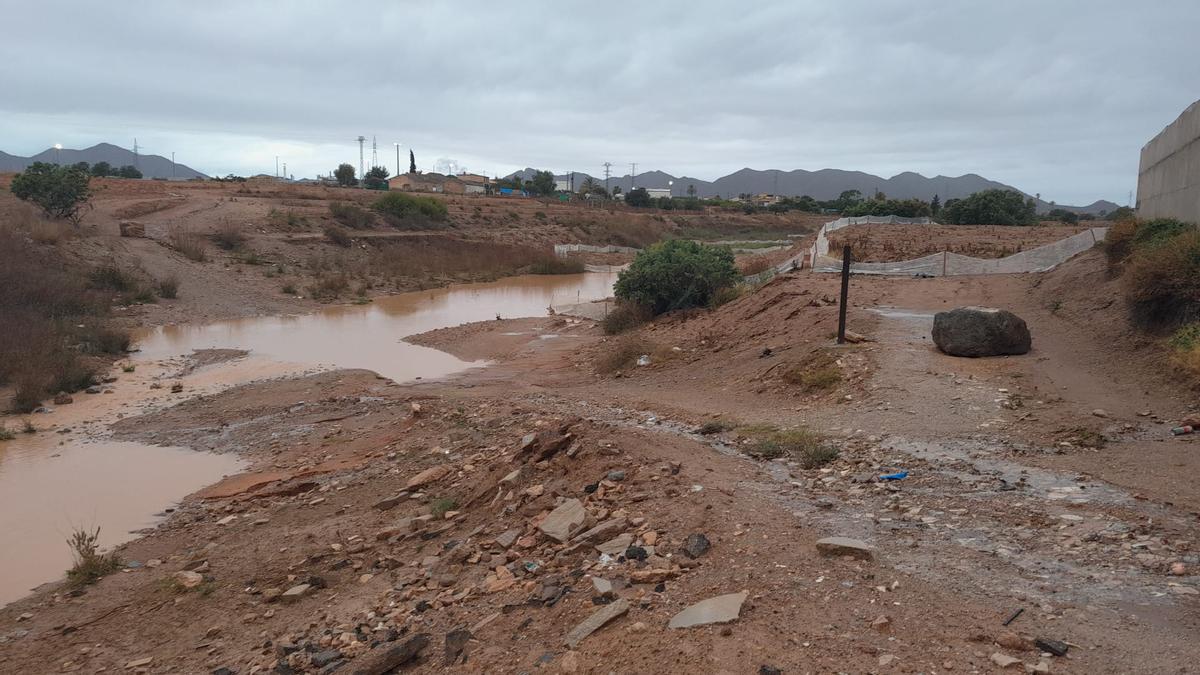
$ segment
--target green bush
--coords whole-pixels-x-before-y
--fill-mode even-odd
[[[640,252],[630,266],[620,273],[614,291],[618,299],[647,307],[653,315],[677,309],[708,306],[718,291],[734,284],[739,278],[732,253],[728,248],[711,246],[687,240],[670,240],[652,245]]]
[[[78,226],[81,217],[81,211],[91,197],[90,184],[90,174],[76,166],[65,167],[42,162],[35,162],[24,171],[14,176],[10,189],[15,196],[22,200],[32,202],[41,208],[48,217],[66,219]]]
[[[414,226],[445,222],[448,218],[448,210],[444,202],[434,197],[412,195],[399,192],[389,192],[374,202],[371,208],[386,217],[392,226],[404,229],[418,229]]]
[[[966,198],[948,200],[940,212],[940,221],[950,224],[977,225],[1035,225],[1038,221],[1034,201],[1015,191],[1009,190],[991,189],[974,193]]]
[[[351,229],[366,229],[372,227],[375,223],[376,217],[371,212],[356,205],[342,202],[330,202],[329,209],[332,217],[343,225]]]
[[[872,216],[884,216],[891,215],[909,218],[927,217],[931,215],[931,209],[930,204],[919,199],[908,199],[904,200],[883,198],[867,200],[851,205],[842,211],[842,215],[851,217]]]

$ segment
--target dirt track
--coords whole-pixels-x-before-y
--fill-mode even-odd
[[[1169,423],[1194,412],[1194,399],[1162,376],[1153,356],[1124,331],[1098,256],[1092,253],[1048,275],[949,279],[854,279],[851,326],[874,340],[837,351],[844,382],[832,392],[804,395],[778,378],[776,363],[799,361],[827,348],[836,312],[833,278],[790,274],[712,314],[663,321],[642,332],[666,359],[616,378],[595,376],[591,359],[612,344],[588,328],[580,340],[538,340],[535,335],[564,331],[562,318],[488,322],[419,338],[455,353],[503,360],[444,382],[399,386],[355,370],[245,386],[116,424],[117,437],[242,453],[251,470],[189,500],[163,526],[120,550],[123,559],[163,563],[114,575],[74,599],[49,588],[0,611],[0,664],[14,672],[111,671],[151,655],[146,672],[271,669],[281,660],[304,672],[318,672],[313,659],[362,664],[371,648],[424,632],[433,639],[415,673],[441,671],[446,634],[465,626],[473,634],[463,672],[664,672],[754,673],[764,664],[788,672],[948,672],[996,670],[995,652],[1038,663],[1028,641],[1043,636],[1072,644],[1068,657],[1044,659],[1051,673],[1187,672],[1200,654],[1192,637],[1197,626],[1195,440],[1166,434]],[[964,361],[938,354],[927,339],[931,311],[966,303],[1006,306],[1028,319],[1035,351],[1024,357]],[[716,417],[741,423],[801,424],[831,435],[842,455],[821,470],[744,456],[737,431],[702,437],[690,431]],[[622,518],[621,530],[658,552],[643,562],[600,563],[590,545],[567,552],[536,529],[558,498],[581,498],[595,522]],[[568,652],[560,642],[566,631],[598,609],[589,574],[616,581],[650,579],[616,592],[633,603],[630,612]],[[728,626],[667,629],[670,617],[691,602],[742,590],[750,592],[739,619]],[[877,547],[873,561],[822,557],[813,542],[826,535],[856,536]],[[572,439],[542,462],[521,452],[522,436],[567,425]],[[427,513],[438,499],[452,499],[459,514],[409,532],[403,519]],[[386,510],[373,507],[434,465],[448,468],[446,476],[414,489]],[[292,605],[268,598],[315,575],[323,586]],[[198,564],[206,580],[197,592],[172,586],[171,574]],[[679,552],[685,536],[704,532],[713,548],[693,562]],[[908,470],[901,482],[875,482],[874,475]],[[511,528],[521,537],[510,548],[494,541]],[[501,562],[517,574],[510,584],[494,572]],[[626,472],[623,480],[603,480],[612,469]]]

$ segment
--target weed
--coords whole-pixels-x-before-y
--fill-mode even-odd
[[[131,373],[135,372],[136,368],[135,364],[126,364],[122,366],[122,371],[126,373]]]
[[[720,288],[714,291],[710,299],[709,306],[714,309],[737,299],[746,293],[747,289],[746,284],[735,284]]]
[[[725,432],[733,429],[735,425],[722,420],[710,420],[701,425],[695,432],[701,435],[712,435]]]
[[[329,209],[332,217],[344,226],[353,229],[366,229],[375,225],[376,217],[373,213],[356,205],[342,202],[330,202]]]
[[[611,374],[633,366],[641,355],[650,355],[652,362],[659,362],[671,357],[671,352],[652,343],[634,336],[626,336],[611,341],[602,346],[602,350],[597,356],[594,363],[596,371],[601,374]]]
[[[771,268],[770,261],[763,257],[754,257],[739,266],[742,274],[747,276],[759,274]]]
[[[318,277],[315,283],[311,285],[307,289],[310,297],[323,300],[328,300],[335,299],[348,289],[350,284],[349,279],[345,274],[332,274]]]
[[[101,578],[118,570],[121,565],[119,558],[113,553],[103,554],[99,553],[98,542],[100,529],[98,527],[91,532],[81,529],[76,529],[67,541],[74,558],[74,566],[66,572],[68,581],[74,588],[94,583]]]
[[[1063,304],[1062,300],[1055,299],[1048,304],[1048,308],[1052,315],[1056,315],[1062,310]]]
[[[268,264],[268,261],[264,260],[255,250],[248,250],[243,253],[238,258],[244,265],[257,266]]]
[[[1100,432],[1096,430],[1084,427],[1076,427],[1065,430],[1062,438],[1076,446],[1100,449],[1104,448],[1107,443],[1106,437]]]
[[[159,296],[165,299],[173,299],[177,298],[179,283],[178,278],[171,276],[158,281],[158,292]]]
[[[818,351],[804,361],[793,365],[783,371],[781,378],[787,383],[800,387],[803,392],[808,393],[829,391],[835,388],[842,380],[841,371],[836,362],[836,357],[825,351]]]
[[[534,215],[535,218],[543,221],[547,219],[547,214],[542,211],[536,211]]]
[[[1133,320],[1141,326],[1153,329],[1172,329],[1200,319],[1200,230],[1193,228],[1176,234],[1164,242],[1137,251],[1130,259],[1125,274],[1125,283]]]
[[[760,458],[771,459],[786,457],[794,457],[805,470],[818,468],[837,458],[839,450],[827,444],[820,435],[803,427],[793,429],[781,430],[771,425],[753,425],[737,429],[740,435],[752,440],[747,453]]]
[[[350,247],[353,242],[349,232],[343,228],[331,225],[324,228],[324,235],[332,244],[345,248]]]
[[[236,224],[226,218],[210,236],[210,239],[220,248],[229,251],[236,250],[240,248],[246,243],[247,239]]]
[[[385,217],[390,225],[399,229],[431,229],[448,220],[448,210],[444,201],[433,197],[410,195],[398,192],[391,192],[381,197],[373,203],[372,208]]]
[[[436,519],[442,519],[448,511],[452,511],[458,507],[458,503],[453,498],[440,498],[433,501],[431,505],[431,514]]]
[[[92,288],[103,290],[110,290],[122,293],[127,293],[137,290],[140,284],[135,275],[113,264],[95,268],[89,276]]]
[[[26,434],[33,434],[37,433],[38,429],[37,428],[30,419],[27,418],[22,420],[22,432]]]
[[[299,292],[293,283],[287,283],[281,288],[281,292],[286,295],[294,296]]]
[[[5,441],[10,441],[16,438],[16,434],[12,431],[4,427],[0,427],[0,442]]]

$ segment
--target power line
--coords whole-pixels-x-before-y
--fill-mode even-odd
[[[356,139],[360,146],[360,168],[359,175],[360,181],[364,174],[364,145],[366,138],[361,135]]]

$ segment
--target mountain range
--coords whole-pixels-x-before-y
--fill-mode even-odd
[[[115,168],[127,165],[136,166],[146,178],[203,178],[207,176],[183,164],[173,163],[170,159],[157,155],[135,155],[132,151],[107,143],[101,143],[82,150],[50,148],[30,157],[24,157],[13,155],[0,151],[0,172],[22,171],[34,162],[46,162],[67,165],[83,161],[93,165],[102,161],[107,162]]]
[[[905,172],[886,178],[862,172],[833,169],[780,171],[745,168],[712,181],[685,176],[676,176],[660,171],[648,171],[636,175],[636,186],[651,188],[670,188],[673,196],[687,196],[689,186],[694,186],[696,197],[735,197],[743,193],[757,194],[762,193],[790,196],[808,195],[818,200],[833,200],[846,190],[857,190],[867,197],[880,190],[890,198],[904,199],[913,198],[930,201],[936,194],[944,204],[948,199],[961,198],[982,190],[997,189],[1020,191],[1013,187],[972,173],[956,177],[938,176],[930,178],[914,172]],[[1043,213],[1056,207],[1080,213],[1110,212],[1120,205],[1102,199],[1083,207],[1052,204],[1034,197],[1038,211]],[[609,178],[609,187],[620,186],[623,192],[628,192],[634,184],[632,177],[627,175]],[[575,190],[590,176],[584,172],[555,176],[560,180],[574,180]],[[536,169],[527,168],[506,177],[520,177],[524,180],[531,179]],[[605,179],[592,177],[602,184]]]

